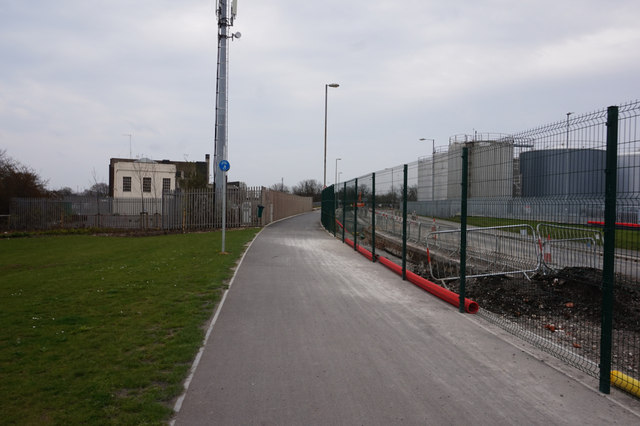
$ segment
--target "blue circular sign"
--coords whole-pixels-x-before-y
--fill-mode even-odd
[[[226,160],[222,160],[221,162],[220,160],[219,166],[220,170],[227,172],[230,168],[230,163]]]

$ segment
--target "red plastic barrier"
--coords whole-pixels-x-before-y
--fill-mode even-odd
[[[357,246],[357,250],[367,258],[368,260],[373,261],[373,257],[372,253],[367,250],[361,246]]]
[[[372,253],[363,247],[361,246],[357,246],[357,251],[364,255],[368,260],[373,261],[373,257]],[[345,237],[345,241],[349,246],[353,247],[355,243],[351,240]]]
[[[412,272],[406,270],[406,277],[408,281],[441,299],[457,307],[459,306],[459,295],[449,290],[439,286]],[[382,256],[377,256],[377,261],[402,277],[402,267]],[[478,312],[479,306],[477,302],[465,298],[464,303],[466,313],[474,314]],[[358,245],[357,250],[371,261],[373,258],[372,253]],[[353,248],[354,244],[352,240],[345,238],[345,242]]]
[[[451,291],[441,287],[410,271],[406,271],[406,277],[408,281],[441,299],[457,307],[459,306],[459,295]],[[402,276],[402,267],[384,257],[380,256],[377,261],[386,266],[393,271]],[[477,313],[479,309],[477,302],[464,298],[465,312],[473,314]]]
[[[399,265],[384,257],[380,256],[377,261],[382,264],[398,274],[398,275],[402,275],[402,267]]]
[[[617,222],[616,221],[615,226],[621,228],[640,228],[640,224],[634,223],[627,223]],[[587,221],[587,224],[591,225],[604,226],[604,222],[602,221]]]

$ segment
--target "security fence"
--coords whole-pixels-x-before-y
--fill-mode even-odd
[[[638,127],[640,103],[635,102],[579,116],[567,114],[567,120],[512,135],[481,134],[452,136],[448,147],[410,164],[390,168],[329,187],[323,192],[322,223],[334,235],[370,252],[372,262],[386,257],[402,268],[403,278],[409,270],[459,295],[461,313],[465,297],[479,303],[480,315],[598,379],[601,392],[609,393],[611,383],[640,396],[640,284],[638,267],[640,244],[640,135]]]
[[[185,231],[221,228],[221,214],[216,215],[214,206],[215,196],[213,189],[183,191],[178,190],[164,193],[161,198],[140,197],[136,198],[69,197],[62,199],[32,199],[18,198],[12,200],[11,213],[0,225],[6,230],[46,230],[60,228],[100,228],[142,230],[178,230]],[[312,210],[312,198],[278,192],[261,187],[252,188],[229,186],[227,190],[226,213],[226,227],[232,228],[262,226],[285,217]]]

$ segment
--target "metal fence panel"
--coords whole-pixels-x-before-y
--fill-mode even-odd
[[[629,380],[640,379],[640,255],[640,151],[639,128],[640,102],[632,102],[618,107],[616,147],[611,149],[609,120],[611,108],[580,115],[568,113],[565,120],[510,135],[480,134],[451,137],[449,146],[408,165],[406,189],[401,165],[375,172],[375,192],[364,199],[365,208],[358,209],[357,226],[365,235],[361,245],[374,244],[376,252],[446,286],[480,302],[481,315],[582,370],[607,382],[600,367],[610,361],[612,372]],[[606,241],[611,245],[614,272],[612,280],[612,329],[601,321],[609,312],[603,273]],[[346,183],[334,216],[350,218],[355,200],[355,179]],[[615,199],[613,215],[609,222],[617,229],[605,238],[605,197],[611,197],[612,191]],[[358,191],[372,181],[372,175],[358,177]],[[464,149],[468,152],[467,174],[462,174]],[[607,174],[616,176],[614,188],[607,188]],[[349,236],[356,223],[347,219],[344,224]],[[461,224],[467,222],[466,243],[462,243]],[[606,336],[611,336],[611,345],[600,347]],[[618,158],[613,164],[606,164],[613,152]],[[463,200],[463,176],[466,180],[467,197]],[[367,198],[375,199],[375,206],[367,205]],[[464,201],[467,214],[462,218]]]
[[[59,199],[33,199],[17,198],[12,200],[11,213],[3,222],[8,230],[44,230],[58,228],[103,228],[141,230],[180,230],[185,231],[211,229],[219,229],[221,225],[221,217],[216,217],[214,206],[215,193],[211,188],[184,191],[180,190],[164,193],[162,198],[104,198],[76,196]],[[227,190],[227,205],[226,218],[228,228],[261,226],[289,216],[312,210],[312,199],[270,190],[260,187],[239,187],[229,186]]]

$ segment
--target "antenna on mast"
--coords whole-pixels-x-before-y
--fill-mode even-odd
[[[232,0],[231,9],[231,16],[232,20],[235,19],[235,18],[237,14],[237,0]]]

